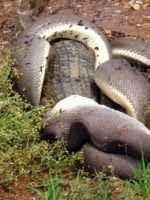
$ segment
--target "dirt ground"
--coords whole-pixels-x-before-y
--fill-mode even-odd
[[[126,36],[139,39],[143,41],[148,44],[150,44],[150,4],[148,4],[149,0],[147,1],[137,1],[117,0],[56,0],[49,0],[47,5],[39,15],[39,17],[43,16],[47,16],[48,14],[67,13],[72,13],[79,14],[88,20],[94,23],[99,27],[103,29],[106,35],[110,35],[114,37],[122,36]],[[15,30],[16,18],[16,0],[0,0],[0,47],[3,46],[11,49],[16,36]],[[0,200],[6,199],[7,200],[12,199],[10,200],[41,199],[43,198],[40,195],[31,193],[26,189],[26,185],[33,180],[26,178],[28,179],[21,179],[10,186],[6,187],[0,188]]]
[[[120,35],[123,35],[134,38],[138,38],[146,43],[150,43],[150,14],[149,16],[150,10],[150,4],[147,3],[148,1],[142,4],[143,1],[136,1],[140,3],[136,4],[134,0],[134,3],[130,3],[126,0],[100,0],[102,1],[96,0],[66,0],[68,1],[62,0],[49,0],[49,2],[42,12],[38,16],[47,16],[48,14],[61,13],[72,13],[79,14],[88,20],[91,21],[101,28],[104,29],[105,33],[109,35],[118,36],[117,32],[120,32]],[[13,42],[15,37],[16,11],[16,0],[0,0],[0,45],[7,47],[12,47]]]

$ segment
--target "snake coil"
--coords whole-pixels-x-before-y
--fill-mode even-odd
[[[38,105],[40,101],[45,75],[48,65],[48,61],[51,54],[51,45],[50,43],[58,38],[64,38],[76,40],[84,44],[94,52],[95,60],[95,64],[94,68],[95,72],[95,78],[96,84],[100,87],[102,91],[126,109],[128,114],[142,121],[145,121],[144,114],[145,107],[149,104],[150,92],[150,85],[144,77],[138,73],[133,72],[128,63],[121,59],[112,59],[112,55],[110,46],[104,34],[92,24],[78,16],[74,15],[52,15],[54,16],[49,16],[38,21],[29,26],[20,36],[17,40],[16,45],[18,49],[16,56],[20,73],[19,84],[18,83],[21,93],[34,105]],[[139,42],[132,41],[127,39],[125,41],[121,39],[112,43],[112,51],[115,56],[120,55],[124,53],[124,57],[131,57],[148,65],[150,64],[150,47],[143,45]],[[120,47],[122,43],[123,47]]]

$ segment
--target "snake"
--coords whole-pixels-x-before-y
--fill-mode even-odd
[[[127,132],[130,133],[131,126],[135,124],[138,126],[139,120],[143,122],[145,121],[144,113],[145,107],[149,106],[150,98],[150,85],[147,79],[142,75],[130,67],[130,63],[122,58],[112,58],[122,56],[131,59],[131,58],[141,62],[146,65],[150,66],[150,48],[142,43],[128,39],[113,41],[110,45],[104,33],[98,29],[95,25],[76,15],[70,15],[58,14],[43,18],[31,25],[21,33],[16,42],[15,47],[16,51],[15,56],[20,74],[18,82],[18,86],[21,94],[36,107],[40,102],[44,81],[52,53],[52,42],[58,39],[69,39],[77,41],[83,44],[93,52],[94,56],[94,80],[98,87],[107,95],[117,103],[124,107],[130,116],[128,120],[123,118],[119,115],[120,123],[124,120],[129,123],[134,116],[135,120],[133,124],[128,125]],[[113,120],[116,115],[112,112],[109,116],[105,108],[94,106],[94,110],[98,109],[105,116],[106,112],[105,124],[109,118],[110,120],[110,127],[115,133],[116,122]],[[139,131],[142,131],[144,136],[146,134],[148,141],[149,137],[149,130],[145,127],[144,131],[140,126]],[[102,141],[97,142],[90,137],[90,142],[92,139],[92,144],[101,151],[105,151],[96,144]],[[45,132],[53,133],[50,128],[50,120],[48,125],[45,129]],[[88,110],[86,105],[81,111],[85,114],[84,110]],[[137,145],[141,151],[139,139],[137,139],[139,146]],[[70,118],[74,120],[72,112]],[[137,152],[133,150],[133,154],[139,154]],[[87,122],[85,119],[85,122],[80,124],[84,125]],[[133,131],[136,135],[138,131],[134,130]],[[106,152],[112,153],[107,148]],[[96,115],[93,120],[96,121]],[[130,147],[129,151],[133,149]],[[114,146],[117,147],[118,143]],[[94,112],[92,109],[90,112]],[[86,131],[91,133],[92,131]],[[88,159],[92,160],[93,158]]]
[[[140,164],[140,159],[142,156],[145,161],[150,161],[150,130],[146,128],[144,124],[138,120],[126,114],[98,103],[94,100],[90,98],[77,95],[72,95],[61,100],[50,110],[46,114],[45,119],[46,125],[43,129],[41,134],[47,140],[62,140],[69,152],[75,152],[79,150],[82,146],[86,144],[85,148],[83,149],[84,159],[84,163],[85,169],[91,172],[97,171],[95,172],[103,171],[107,174],[118,176],[122,178],[134,178],[136,170],[138,171]]]

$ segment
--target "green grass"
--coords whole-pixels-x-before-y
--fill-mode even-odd
[[[145,198],[149,197],[150,199],[150,164],[149,162],[146,166],[144,159],[142,157],[141,161],[140,166],[137,172],[135,172],[135,174],[136,180],[133,181],[134,185],[138,192],[138,193],[143,195],[144,197],[145,195]]]
[[[146,116],[146,125],[150,130],[150,114],[149,112]]]
[[[133,181],[121,180],[115,177],[107,177],[102,173],[92,176],[84,172],[82,168],[82,151],[75,154],[69,155],[63,144],[61,141],[54,143],[49,143],[40,139],[40,129],[42,125],[42,116],[45,111],[42,106],[33,107],[28,103],[22,100],[22,98],[17,93],[12,90],[12,77],[18,73],[12,68],[14,61],[12,60],[10,51],[2,48],[0,50],[0,186],[8,186],[15,180],[19,181],[22,177],[32,177],[36,181],[27,185],[29,191],[33,191],[41,194],[45,200],[75,200],[80,199],[87,200],[96,199],[100,200],[141,199],[150,199],[150,165],[146,166],[143,160],[141,162],[141,167],[138,172],[135,172],[136,180]]]

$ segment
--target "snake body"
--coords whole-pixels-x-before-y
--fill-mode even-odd
[[[138,71],[135,71],[126,60],[118,58],[119,59],[114,59],[105,63],[98,68],[95,72],[94,74],[95,80],[98,86],[102,89],[104,93],[117,103],[124,107],[129,115],[140,120],[144,122],[145,121],[144,114],[144,108],[150,104],[150,85],[147,79],[142,76]]]
[[[124,39],[125,38],[121,38],[111,41],[111,46],[112,52],[115,57],[122,57],[126,59],[130,59],[141,62],[142,63],[145,65],[150,66],[150,46],[148,44],[144,44],[141,41],[128,38]]]
[[[44,137],[48,139],[61,139],[63,136],[63,140],[66,146],[69,151],[77,151],[86,143],[90,143],[84,148],[85,160],[85,166],[91,171],[99,171],[104,167],[106,172],[110,173],[109,169],[105,168],[107,166],[111,164],[115,171],[115,175],[118,175],[122,177],[134,177],[134,173],[133,168],[138,168],[138,162],[143,154],[145,160],[150,160],[150,131],[138,120],[123,113],[110,108],[99,104],[93,100],[89,98],[84,97],[77,95],[73,95],[60,101],[55,105],[53,109],[47,112],[46,120],[47,124],[43,131],[44,131]]]

